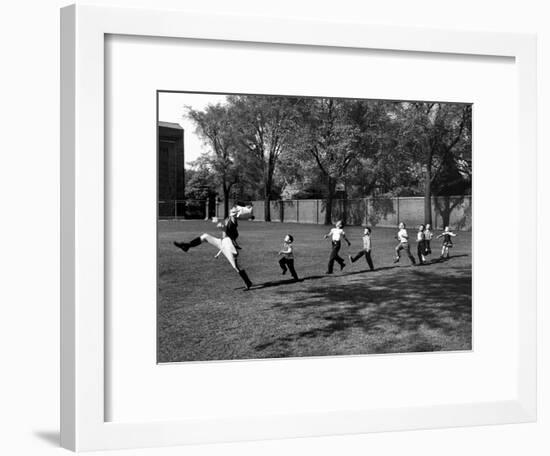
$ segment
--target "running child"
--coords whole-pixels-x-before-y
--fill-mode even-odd
[[[405,250],[406,254],[413,265],[417,263],[416,262],[413,256],[410,251],[410,248],[408,239],[408,235],[405,223],[401,222],[399,225],[399,230],[396,236],[396,238],[399,242],[395,248],[395,252],[396,256],[394,258],[394,263],[400,262],[400,254],[401,250]]]
[[[362,238],[363,242],[363,249],[360,251],[353,257],[351,255],[347,256],[352,264],[363,256],[365,256],[366,261],[369,267],[372,272],[374,269],[373,262],[371,256],[371,250],[372,246],[371,237],[371,230],[369,227],[365,227],[364,234]]]
[[[336,222],[335,227],[331,229],[329,233],[324,236],[325,240],[330,237],[332,244],[332,248],[328,264],[327,274],[332,274],[335,260],[340,266],[340,270],[343,270],[345,266],[345,262],[338,254],[341,247],[341,239],[344,239],[349,247],[351,244],[346,237],[344,230],[342,228],[344,224],[340,221]]]
[[[431,250],[431,241],[433,238],[433,231],[431,230],[431,226],[430,224],[426,224],[426,228],[424,232],[425,236],[425,247],[426,245],[425,255],[431,255],[432,251]]]
[[[446,259],[450,258],[449,249],[453,247],[452,237],[456,237],[457,235],[455,233],[451,232],[449,226],[446,226],[444,230],[441,234],[436,237],[439,238],[443,237],[443,241],[440,259]]]
[[[419,264],[425,264],[426,260],[425,255],[426,248],[425,243],[426,242],[425,237],[425,227],[422,223],[418,228],[417,237],[417,253],[419,260]]]
[[[222,229],[222,238],[217,238],[207,233],[204,233],[188,242],[174,242],[175,246],[186,252],[191,248],[201,245],[202,242],[206,242],[217,248],[218,252],[215,257],[216,258],[223,253],[233,269],[238,273],[245,284],[247,290],[251,288],[252,284],[245,271],[239,267],[237,260],[238,253],[234,241],[238,235],[237,227],[235,218],[237,214],[236,210],[232,209],[229,218],[225,220],[223,224],[219,223],[217,227]]]
[[[294,280],[298,281],[299,279],[294,267],[294,263],[293,242],[294,239],[292,235],[287,234],[284,239],[282,249],[277,253],[283,257],[279,260],[279,264],[282,270],[283,276],[289,270]]]

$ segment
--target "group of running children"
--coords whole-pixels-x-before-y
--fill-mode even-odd
[[[222,254],[226,257],[233,269],[238,272],[248,290],[253,285],[246,272],[239,267],[237,259],[238,252],[241,248],[237,242],[238,232],[237,218],[240,210],[233,208],[230,212],[229,216],[224,222],[217,225],[222,231],[222,238],[217,238],[206,233],[187,242],[174,242],[175,246],[186,252],[191,248],[206,242],[216,247],[218,251],[215,258]],[[335,261],[339,264],[342,271],[346,265],[344,259],[339,256],[342,240],[351,246],[343,229],[343,223],[339,220],[332,229],[323,238],[330,238],[332,247],[328,263],[327,274],[332,274]],[[279,264],[283,275],[289,271],[295,281],[300,280],[294,266],[294,250],[293,246],[294,238],[290,233],[284,237],[282,248],[278,253],[280,257]],[[420,265],[427,263],[426,257],[431,254],[431,242],[434,237],[430,224],[423,224],[418,227],[417,238],[417,254]],[[413,265],[417,264],[415,259],[410,250],[409,238],[405,223],[401,222],[396,237],[398,243],[395,249],[394,263],[399,262],[403,250]],[[349,260],[352,264],[364,256],[371,271],[375,269],[372,258],[371,228],[365,227],[362,239],[364,247],[354,256],[348,255]],[[441,253],[439,259],[442,260],[450,258],[449,249],[453,247],[452,238],[456,236],[447,225],[443,232],[435,237],[436,239],[443,238]]]
[[[342,239],[346,241],[349,247],[351,244],[344,233],[342,221],[338,221],[335,225],[325,237],[331,239],[332,243],[332,250],[329,259],[327,274],[332,274],[334,262],[337,262],[340,266],[341,270],[346,266],[345,262],[339,255]],[[431,228],[430,224],[421,224],[418,229],[417,236],[417,253],[420,265],[427,263],[426,257],[432,253],[431,248],[431,242],[434,237],[434,233]],[[410,250],[409,238],[405,223],[401,222],[396,237],[398,241],[395,251],[394,264],[400,261],[401,251],[405,251],[412,264],[417,264],[415,259]],[[364,256],[370,269],[374,271],[374,267],[371,254],[372,249],[371,234],[371,228],[365,226],[363,236],[363,248],[354,256],[347,256],[352,264]],[[450,258],[449,249],[453,247],[452,237],[456,236],[447,225],[443,232],[436,237],[436,239],[443,238],[440,260],[446,259]]]

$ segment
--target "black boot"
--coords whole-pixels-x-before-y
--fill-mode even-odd
[[[181,249],[185,252],[187,252],[190,246],[189,247],[189,243],[173,241],[175,242],[173,244],[177,247]]]
[[[240,269],[239,274],[245,283],[247,290],[252,286],[252,283],[246,273],[245,270],[241,270]]]
[[[197,237],[193,239],[188,243],[175,241],[173,244],[177,247],[181,249],[185,252],[186,252],[190,249],[188,248],[194,247],[199,245],[203,242],[202,241],[200,237]]]

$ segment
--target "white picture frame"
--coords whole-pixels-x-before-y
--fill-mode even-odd
[[[109,34],[322,46],[432,53],[511,57],[515,59],[518,77],[518,149],[521,153],[519,206],[515,209],[522,219],[533,221],[536,211],[536,38],[532,35],[409,28],[277,19],[272,18],[211,15],[184,12],[74,5],[61,9],[61,249],[61,445],[72,450],[89,450],[146,447],[182,444],[281,438],[472,425],[528,422],[536,420],[536,222],[522,227],[522,266],[517,269],[521,307],[517,320],[518,342],[517,394],[503,401],[375,410],[328,410],[322,413],[290,414],[265,417],[241,417],[161,422],[122,423],[105,421],[105,261],[105,227],[104,110],[104,39]]]

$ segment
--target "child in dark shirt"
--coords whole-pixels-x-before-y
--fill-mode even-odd
[[[279,264],[282,270],[283,276],[289,270],[294,280],[298,281],[299,279],[294,267],[293,236],[289,234],[287,234],[284,239],[282,249],[277,253],[283,257],[279,260]]]

